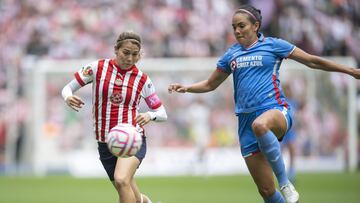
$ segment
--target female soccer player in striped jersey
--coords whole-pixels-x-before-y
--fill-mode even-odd
[[[261,195],[266,203],[285,202],[291,203],[298,202],[299,195],[287,177],[281,152],[279,142],[292,125],[291,108],[288,104],[282,92],[279,79],[279,70],[281,62],[285,58],[293,59],[313,69],[346,73],[358,79],[360,78],[360,69],[353,69],[307,53],[290,43],[281,39],[263,36],[259,31],[261,24],[261,11],[251,6],[245,5],[235,11],[232,20],[232,24],[234,35],[237,41],[218,61],[216,70],[206,80],[190,85],[170,84],[167,90],[183,93],[187,92],[196,93],[201,93],[215,90],[229,75],[233,73],[235,112],[238,118],[238,133],[241,146],[241,151],[251,175]],[[273,171],[280,186],[281,193],[276,190],[273,178]]]
[[[151,202],[149,198],[141,194],[134,180],[134,175],[146,152],[146,139],[142,127],[151,121],[164,121],[168,118],[165,109],[155,91],[155,87],[149,77],[144,73],[134,64],[140,60],[141,41],[140,37],[136,34],[132,32],[124,32],[119,35],[114,48],[116,57],[112,59],[101,59],[84,66],[82,69],[75,73],[75,78],[63,88],[62,95],[66,103],[77,112],[85,103],[77,96],[72,93],[92,82],[92,94],[94,129],[101,161],[110,179],[113,183],[119,195],[119,202],[124,203],[134,203],[136,202],[147,203]],[[105,138],[111,128],[119,123],[129,123],[138,128],[143,134],[143,143],[140,150],[135,156],[127,158],[117,158],[110,153],[107,147]],[[140,98],[144,98],[146,103],[152,111],[141,113],[138,112],[138,106]]]

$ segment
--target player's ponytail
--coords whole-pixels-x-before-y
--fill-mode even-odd
[[[244,13],[248,15],[249,17],[250,23],[251,21],[254,25],[257,22],[259,22],[259,27],[258,32],[261,26],[262,20],[261,10],[254,7],[250,5],[244,5],[239,8],[239,9],[235,11],[234,15],[238,13]]]

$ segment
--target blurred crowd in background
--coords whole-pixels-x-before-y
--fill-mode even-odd
[[[231,17],[238,6],[244,4],[251,4],[262,10],[263,21],[261,31],[267,36],[273,36],[283,38],[310,53],[326,56],[353,56],[360,66],[360,1],[355,0],[203,0],[101,0],[0,0],[0,7],[0,155],[4,150],[5,137],[7,130],[7,122],[9,115],[14,116],[21,124],[28,115],[28,110],[23,89],[28,82],[24,77],[24,72],[32,68],[34,61],[41,59],[72,59],[113,57],[113,46],[118,34],[125,30],[133,30],[141,35],[143,47],[143,56],[148,58],[155,57],[219,57],[234,41],[231,24]],[[17,133],[26,133],[20,128]]]
[[[136,0],[124,0],[120,2],[113,0],[96,0],[92,1],[80,0],[75,1],[67,0],[1,0],[0,5],[1,17],[0,21],[1,33],[1,56],[2,66],[19,66],[21,58],[27,55],[33,55],[41,57],[60,58],[107,57],[113,53],[113,44],[118,34],[123,31],[131,29],[137,32],[142,36],[146,57],[178,57],[219,56],[234,40],[232,36],[231,17],[235,9],[242,4],[249,3],[262,10],[263,21],[262,30],[265,34],[286,39],[309,52],[320,55],[351,55],[360,60],[359,44],[360,40],[360,3],[356,0],[240,0],[151,0],[144,1]]]

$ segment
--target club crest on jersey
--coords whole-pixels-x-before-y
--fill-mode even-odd
[[[91,66],[89,66],[85,68],[84,66],[82,72],[85,77],[88,77],[92,75],[93,73],[92,68],[91,70]]]
[[[231,61],[230,67],[231,67],[232,72],[236,69],[237,65],[237,64],[236,60],[232,60],[234,61]]]
[[[111,103],[115,105],[119,105],[123,100],[123,98],[120,92],[114,92],[110,97],[110,99]]]
[[[123,82],[121,78],[116,78],[114,82],[115,85],[120,86],[121,86]]]

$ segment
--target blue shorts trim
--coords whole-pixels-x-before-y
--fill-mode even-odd
[[[294,129],[292,127],[286,134],[283,139],[281,144],[284,145],[286,145],[290,143],[294,143],[296,140],[296,133]]]
[[[293,121],[291,109],[287,108],[283,106],[271,106],[266,108],[249,113],[242,113],[237,115],[238,117],[238,133],[241,150],[241,152],[243,157],[247,157],[252,155],[260,151],[256,137],[252,130],[252,124],[257,117],[258,117],[265,112],[269,110],[276,109],[280,111],[284,116],[286,120],[287,124],[287,130],[288,132],[290,128],[291,129]],[[280,140],[281,141],[282,137]]]
[[[108,148],[106,143],[98,142],[98,151],[100,156],[99,158],[108,176],[111,181],[114,181],[114,175],[117,159],[117,157],[112,154],[111,153]],[[135,156],[140,162],[140,165],[146,154],[147,149],[146,138],[147,137],[143,136],[143,141],[140,149]]]

